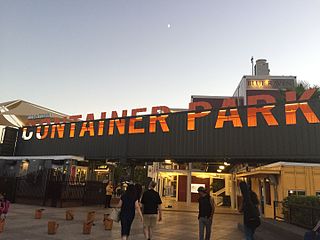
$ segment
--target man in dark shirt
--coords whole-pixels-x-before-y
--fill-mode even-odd
[[[205,188],[204,187],[200,187],[198,188],[199,198],[199,213],[198,217],[199,223],[199,240],[210,240],[211,236],[211,229],[213,220],[213,216],[215,208],[215,205],[213,200],[207,192]],[[204,239],[204,236],[204,229],[206,229],[206,235]]]
[[[156,187],[156,183],[153,181],[151,181],[148,189],[143,195],[141,201],[142,206],[143,204],[144,228],[144,232],[146,239],[151,240],[152,228],[156,225],[157,219],[160,221],[162,220],[162,213],[161,206],[162,202],[158,192],[157,192],[153,189]]]

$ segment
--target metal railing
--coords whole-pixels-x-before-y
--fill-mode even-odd
[[[309,229],[312,229],[317,223],[320,219],[320,209],[319,207],[309,206],[294,204],[289,204],[277,201],[275,201],[274,204],[274,219],[278,220],[282,220],[288,223]]]
[[[77,206],[80,205],[87,205],[102,204],[105,200],[105,184],[97,181],[70,181],[59,178],[54,178],[50,176],[50,172],[46,171],[40,171],[42,172],[37,172],[21,177],[0,177],[0,192],[6,194],[11,202],[24,203],[30,203],[38,205],[57,207],[62,207],[66,203],[72,203]]]

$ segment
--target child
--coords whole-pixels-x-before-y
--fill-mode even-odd
[[[5,219],[8,212],[10,206],[10,202],[5,198],[5,196],[0,193],[0,219]]]

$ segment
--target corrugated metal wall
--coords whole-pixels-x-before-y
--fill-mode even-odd
[[[258,127],[247,127],[247,107],[238,108],[243,124],[243,128],[234,128],[231,123],[226,123],[223,129],[215,129],[218,111],[212,111],[208,116],[196,120],[196,131],[187,131],[187,112],[170,114],[167,121],[170,129],[170,133],[163,133],[158,125],[157,133],[148,133],[149,117],[144,115],[142,123],[137,123],[137,127],[145,126],[147,134],[130,134],[109,136],[105,135],[92,137],[86,136],[82,138],[68,138],[70,124],[67,124],[64,139],[48,139],[40,140],[33,138],[28,141],[21,140],[21,129],[19,134],[16,155],[57,155],[68,154],[84,156],[88,158],[115,159],[128,159],[161,160],[167,158],[179,160],[214,160],[228,158],[235,160],[257,159],[278,160],[320,161],[320,124],[308,124],[302,113],[298,110],[297,119],[297,125],[286,126],[285,121],[285,113],[284,106],[278,106],[272,110],[280,126],[268,127],[262,116],[258,114]],[[320,106],[319,101],[314,101],[309,104],[319,117],[320,115]],[[76,136],[79,135],[82,122],[78,122],[76,126]],[[108,124],[106,119],[105,132],[107,132]],[[99,121],[94,121],[96,127]],[[128,120],[126,128],[128,130]]]

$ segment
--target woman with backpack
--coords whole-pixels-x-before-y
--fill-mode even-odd
[[[256,193],[250,190],[246,182],[240,182],[240,189],[243,197],[242,210],[244,218],[243,220],[246,240],[254,240],[254,234],[257,227],[259,227],[261,223],[260,218],[260,213],[258,207],[259,202]]]

